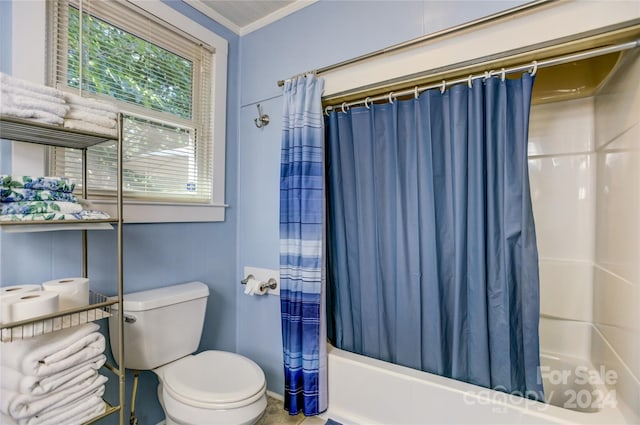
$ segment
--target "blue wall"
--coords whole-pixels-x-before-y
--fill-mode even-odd
[[[129,292],[191,280],[200,280],[208,284],[211,291],[201,349],[213,348],[240,352],[258,362],[266,373],[269,390],[283,393],[279,298],[273,296],[245,297],[239,284],[244,266],[278,269],[279,253],[278,216],[280,141],[282,92],[275,82],[302,72],[334,63],[521,4],[522,1],[340,1],[322,0],[264,28],[240,37],[180,1],[164,1],[170,6],[229,40],[226,167],[226,201],[230,206],[224,223],[125,225],[125,291]],[[38,234],[0,235],[0,285],[36,282],[79,273],[80,235],[74,231]],[[89,267],[93,287],[108,294],[113,293],[115,266],[115,232],[91,232]],[[156,424],[162,416],[156,397],[157,380],[151,372],[142,374],[136,407],[140,425]],[[5,25],[12,3],[0,0],[1,25],[0,30],[0,70],[10,73],[10,25]],[[256,128],[252,120],[257,116],[256,102],[271,116],[271,124],[263,129]],[[7,167],[5,159],[0,156],[0,167]],[[112,401],[115,394],[113,385],[109,390]],[[102,422],[114,423],[112,417]],[[5,157],[6,147],[0,153]]]

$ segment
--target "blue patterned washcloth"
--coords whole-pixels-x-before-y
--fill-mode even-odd
[[[63,214],[65,213],[47,213],[25,214],[0,215],[0,221],[72,221],[96,219],[106,219],[110,218],[108,214],[100,211],[90,210],[83,210],[78,213]]]
[[[0,187],[0,202],[11,202],[34,201],[60,201],[77,203],[78,201],[75,195],[71,193],[56,191],[32,189],[8,188]]]
[[[82,205],[77,203],[68,202],[46,201],[26,201],[22,202],[12,202],[0,203],[0,215],[29,214],[52,213],[70,214],[74,213],[78,213],[82,211]]]
[[[63,177],[49,177],[45,176],[41,177],[23,176],[0,175],[0,187],[14,189],[31,189],[55,191],[69,193],[73,192],[75,185],[69,178]]]

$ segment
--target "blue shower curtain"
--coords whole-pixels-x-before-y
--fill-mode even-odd
[[[490,78],[452,87],[444,93],[430,89],[414,99],[332,112],[328,120],[328,268],[329,338],[339,348],[498,390],[542,400],[542,385],[539,373],[539,297],[538,260],[527,167],[527,131],[533,78],[528,73],[517,79]]]
[[[286,81],[284,87],[283,129],[281,155],[280,199],[280,272],[282,329],[285,383],[284,406],[293,416],[301,411],[307,416],[319,414],[327,409],[326,320],[326,309],[324,289],[324,225],[323,221],[324,211],[324,127],[321,100],[324,81],[313,75],[308,75]]]

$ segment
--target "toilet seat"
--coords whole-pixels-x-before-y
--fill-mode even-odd
[[[207,409],[230,409],[243,407],[255,402],[264,396],[266,386],[264,373],[256,363],[238,354],[227,352],[211,350],[183,358],[170,365],[164,370],[163,377],[164,390],[178,401],[191,406]]]

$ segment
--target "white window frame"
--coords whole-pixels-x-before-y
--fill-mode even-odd
[[[213,132],[213,170],[212,203],[202,205],[165,202],[126,201],[123,208],[124,222],[131,223],[224,221],[225,217],[225,172],[227,75],[228,41],[159,1],[137,0],[125,0],[178,28],[215,49],[212,77],[212,97],[214,101]],[[12,76],[41,84],[45,83],[47,70],[46,33],[47,21],[46,0],[35,1],[12,1]],[[45,174],[44,147],[21,143],[13,143],[12,156],[12,173],[17,174]],[[116,216],[115,200],[94,200],[94,207]]]

